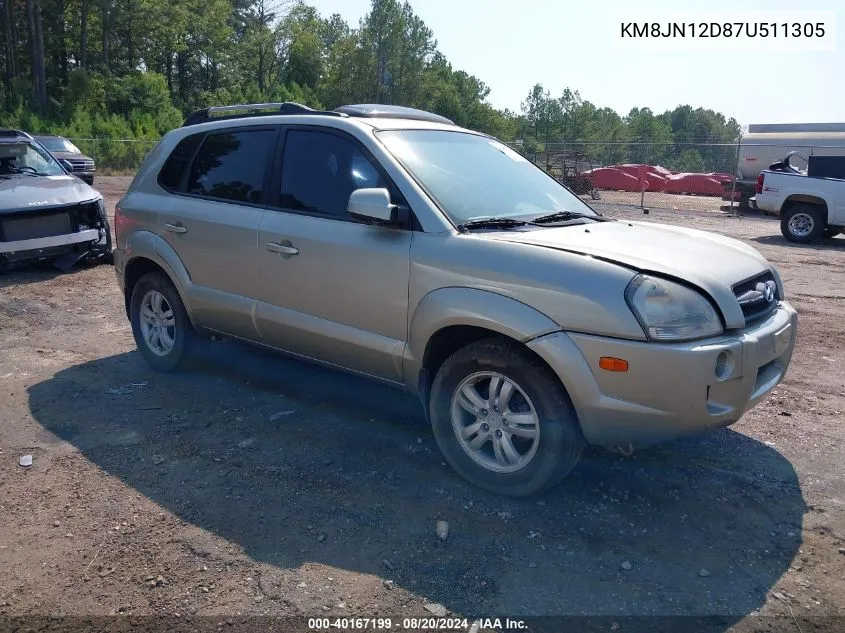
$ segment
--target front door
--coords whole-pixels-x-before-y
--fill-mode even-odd
[[[402,356],[407,336],[409,265],[412,232],[403,228],[385,228],[363,224],[349,217],[346,210],[349,196],[355,189],[369,187],[391,187],[371,156],[353,139],[332,129],[291,128],[285,133],[278,208],[267,211],[258,230],[260,301],[256,319],[262,338],[273,346],[394,382],[402,381]]]

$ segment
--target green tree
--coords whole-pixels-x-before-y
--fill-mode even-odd
[[[678,171],[685,172],[700,173],[706,171],[706,167],[705,162],[700,153],[694,149],[683,149],[680,153],[677,159],[670,160],[668,166],[673,169]]]
[[[462,125],[509,140],[522,139],[526,151],[563,142],[601,162],[647,161],[693,169],[729,171],[739,126],[735,120],[711,110],[684,105],[658,115],[647,108],[634,108],[625,116],[583,99],[578,91],[568,87],[555,97],[540,83],[532,86],[518,113],[495,109],[489,102],[490,88],[482,79],[453,66],[439,49],[434,34],[407,0],[371,0],[370,10],[353,28],[337,14],[325,17],[303,0],[0,0],[0,57],[4,97],[0,106],[0,124],[19,126],[37,132],[48,131],[86,138],[97,135],[107,139],[154,138],[178,124],[192,109],[214,105],[268,101],[297,101],[313,107],[333,108],[343,104],[378,101],[435,111]],[[128,166],[137,159],[123,142],[98,148],[98,154]]]

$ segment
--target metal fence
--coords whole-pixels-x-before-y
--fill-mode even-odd
[[[105,175],[132,175],[140,166],[146,156],[159,140],[109,139],[87,138],[69,138],[71,142],[79,148],[82,153],[94,159],[98,174]]]
[[[800,155],[792,163],[806,170],[806,159],[814,154],[845,155],[845,147],[823,145],[807,146],[752,143],[664,143],[604,141],[574,142],[560,141],[530,146],[518,142],[508,144],[554,177],[568,186],[599,210],[613,207],[732,213],[748,210],[748,199],[754,195],[755,182],[759,172],[794,151]]]
[[[568,186],[600,212],[611,207],[652,208],[697,211],[731,211],[731,188],[724,183],[731,183],[737,171],[738,143],[663,143],[602,141],[574,142],[560,141],[531,147],[516,142],[509,145],[548,173]],[[737,193],[734,210],[739,207],[740,197]]]
[[[509,145],[581,196],[598,210],[608,210],[612,207],[734,213],[746,208],[747,198],[754,194],[754,181],[761,170],[793,151],[807,157],[816,154],[845,154],[845,147],[825,146],[798,146],[731,143],[662,143],[605,141],[571,142],[563,140],[530,146],[517,141]],[[158,140],[71,138],[81,151],[95,160],[98,175],[133,175]],[[798,167],[806,167],[806,163],[797,158]]]

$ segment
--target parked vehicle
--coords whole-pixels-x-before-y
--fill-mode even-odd
[[[756,187],[755,205],[759,210],[781,216],[781,232],[787,240],[798,243],[809,243],[821,237],[833,237],[845,230],[845,156],[817,156],[803,157],[793,151],[783,159],[773,164],[759,175]],[[802,163],[807,165],[806,172],[799,167]]]
[[[70,166],[59,162],[28,134],[13,130],[0,130],[0,269],[35,260],[50,260],[65,271],[82,259],[111,262],[112,245],[108,221],[102,196],[88,185],[70,174]]]
[[[397,106],[347,106],[321,113],[295,104],[207,108],[190,117],[183,127],[168,133],[145,160],[116,211],[116,271],[137,346],[151,367],[167,371],[181,366],[198,334],[220,333],[397,385],[419,396],[442,452],[456,471],[479,486],[507,495],[529,495],[555,483],[576,465],[585,442],[628,450],[640,445],[733,424],[783,378],[792,356],[797,320],[776,270],[753,248],[724,236],[682,228],[613,220],[600,215],[538,167],[493,138],[458,127],[443,117]]]
[[[58,136],[38,135],[34,138],[40,143],[58,160],[66,159],[72,167],[72,173],[77,176],[90,185],[93,185],[96,170],[95,165],[95,161],[91,158],[85,155],[72,143],[68,139]]]
[[[762,170],[790,152],[796,151],[805,156],[814,155],[839,155],[845,153],[845,123],[803,123],[799,124],[751,124],[739,141],[739,152],[736,179],[736,190],[740,199],[741,206],[746,206],[750,198],[754,196],[757,178]],[[728,200],[734,186],[732,179],[724,179],[722,183],[725,191],[725,196]]]

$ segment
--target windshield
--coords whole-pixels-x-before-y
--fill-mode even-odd
[[[519,154],[496,140],[468,133],[436,130],[396,130],[377,132],[379,139],[436,201],[455,224],[488,217],[527,219],[559,211],[569,211],[591,215],[597,215],[575,195]]]
[[[52,156],[39,147],[30,143],[23,142],[21,143],[0,143],[0,176],[5,176],[29,173],[41,175],[61,175],[65,172]]]
[[[47,149],[52,152],[82,153],[75,145],[65,138],[57,137],[37,137],[37,140]]]

